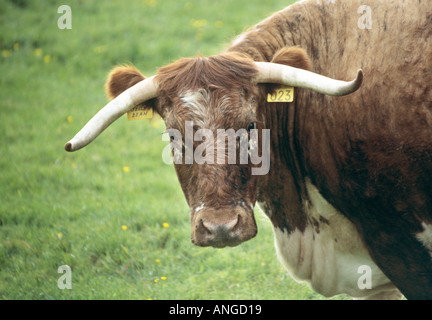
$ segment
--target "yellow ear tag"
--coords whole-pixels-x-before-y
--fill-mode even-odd
[[[274,90],[273,93],[268,93],[267,96],[267,102],[293,102],[294,98],[294,88],[292,87],[279,87]]]
[[[135,120],[148,119],[152,119],[153,117],[153,109],[145,106],[137,106],[127,112],[127,119],[130,121]]]

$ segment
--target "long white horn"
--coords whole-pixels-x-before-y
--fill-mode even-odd
[[[327,95],[340,96],[347,95],[356,91],[361,86],[363,79],[363,72],[360,68],[357,73],[357,77],[353,80],[348,82],[333,79],[309,71],[280,64],[265,62],[255,62],[259,71],[258,75],[255,79],[255,83],[274,83],[287,85],[309,89]]]
[[[91,142],[107,127],[125,113],[137,105],[141,103],[156,97],[157,93],[157,84],[153,76],[137,83],[123,92],[111,101],[98,112],[70,141],[65,144],[65,150],[70,152],[78,150],[84,147]]]

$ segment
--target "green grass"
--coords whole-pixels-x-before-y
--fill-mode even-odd
[[[107,100],[104,94],[104,84],[107,73],[116,64],[131,62],[148,75],[154,74],[157,68],[181,57],[202,54],[209,55],[219,53],[238,33],[292,2],[284,0],[220,0],[216,1],[142,0],[117,1],[75,0],[66,1],[72,9],[72,30],[58,30],[57,25],[59,1],[2,0],[0,4],[0,288],[0,299],[322,299],[305,285],[298,284],[289,277],[277,260],[270,223],[261,213],[256,212],[259,232],[257,237],[238,247],[220,250],[194,247],[190,241],[190,227],[188,209],[172,166],[163,164],[161,154],[166,142],[161,141],[162,123],[143,121],[128,122],[124,117],[115,123],[87,148],[72,154],[64,152],[63,146]],[[72,290],[59,290],[57,268],[65,264],[72,268]]]

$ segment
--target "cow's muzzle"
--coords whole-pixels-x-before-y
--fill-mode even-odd
[[[191,216],[192,231],[191,236],[192,243],[198,246],[212,246],[218,248],[222,248],[228,246],[235,246],[254,237],[257,233],[257,228],[252,208],[245,206],[229,206],[218,208],[209,208],[203,207],[199,209],[191,209]]]

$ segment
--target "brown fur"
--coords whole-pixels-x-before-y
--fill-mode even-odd
[[[145,77],[136,67],[129,65],[116,66],[109,74],[105,86],[106,95],[111,99],[113,99],[119,95],[124,91],[139,82],[145,79]],[[155,109],[154,106],[155,101],[154,100],[144,102],[138,105],[145,107],[146,109],[149,108]]]
[[[185,58],[178,60],[172,64],[159,69],[156,78],[159,84],[159,95],[162,95],[173,98],[189,90],[194,91],[200,88],[215,90],[214,89],[226,90],[226,88],[234,87],[238,88],[250,86],[251,81],[257,72],[256,68],[251,62],[246,55],[238,53],[228,53],[210,57]]]
[[[107,78],[107,82],[105,86],[106,93],[109,98],[113,99],[130,87],[141,81],[145,79],[141,72],[133,66],[123,65],[124,66],[119,66],[113,69],[109,74]]]
[[[270,62],[291,66],[297,68],[308,70],[310,71],[312,69],[311,62],[306,52],[302,48],[298,47],[283,47],[276,52],[272,58]]]
[[[250,166],[175,165],[179,180],[191,209],[192,228],[203,236],[210,231],[205,226],[206,214],[211,215],[208,221],[216,224],[218,214],[225,225],[239,217],[237,228],[254,228],[250,218],[251,212],[245,209],[244,202],[262,202],[274,226],[287,231],[304,230],[309,221],[303,209],[308,196],[305,190],[305,180],[309,178],[325,199],[352,222],[362,236],[371,256],[389,279],[409,298],[420,299],[432,298],[432,266],[430,254],[414,235],[422,231],[421,222],[432,223],[432,88],[432,48],[430,40],[432,35],[432,1],[379,2],[372,0],[361,1],[373,9],[373,27],[369,31],[357,28],[359,2],[339,0],[335,2],[310,0],[297,3],[265,20],[247,31],[222,54],[208,58],[183,59],[159,70],[157,77],[160,87],[155,109],[163,116],[167,126],[180,129],[186,119],[212,120],[208,124],[213,129],[246,127],[250,121],[255,121],[259,128],[269,128],[271,132],[271,169],[269,174],[258,178],[250,175]],[[276,62],[310,70],[338,79],[350,79],[360,67],[365,73],[365,82],[358,92],[345,97],[329,97],[298,88],[294,102],[289,104],[267,104],[264,95],[271,87],[251,84],[256,71],[251,60]],[[133,69],[119,69],[111,75],[108,87],[111,98],[142,77]],[[204,89],[211,93],[209,99],[203,102],[204,117],[193,112],[180,98],[184,93]],[[212,208],[194,213],[201,201]],[[221,103],[228,100],[230,108],[222,110]],[[319,229],[320,221],[314,220],[314,227]]]
[[[291,6],[247,31],[228,51],[241,51],[249,53],[254,59],[269,61],[273,49],[289,45],[301,46],[310,56],[313,71],[336,78],[346,79],[361,67],[365,73],[365,82],[357,93],[342,98],[328,97],[304,91],[300,92],[291,111],[278,106],[271,109],[263,107],[267,126],[277,131],[272,137],[272,169],[269,175],[260,180],[258,185],[259,195],[258,199],[266,204],[271,212],[281,212],[277,219],[281,228],[303,227],[300,221],[301,204],[307,196],[304,191],[304,178],[309,177],[328,201],[352,221],[362,235],[371,255],[384,272],[408,298],[432,298],[432,265],[429,253],[413,235],[422,231],[421,222],[431,223],[432,163],[428,160],[432,155],[432,112],[432,72],[427,72],[431,69],[432,48],[429,40],[432,34],[431,1],[406,1],[397,5],[369,0],[361,3],[372,7],[373,26],[369,31],[357,28],[359,3],[354,1],[339,1],[335,4],[324,1],[305,1]],[[281,200],[284,194],[290,194],[289,198]]]

